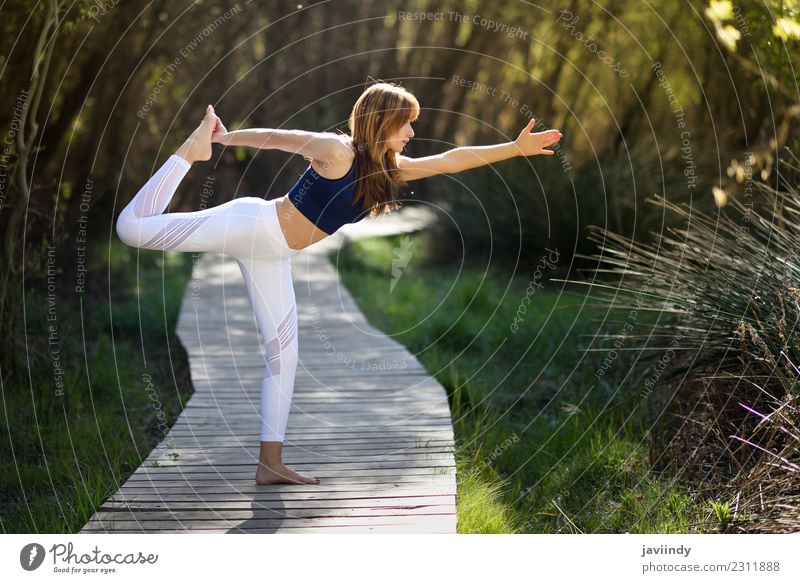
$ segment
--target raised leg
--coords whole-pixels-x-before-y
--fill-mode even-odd
[[[258,253],[269,255],[270,250],[274,260],[278,258],[275,234],[268,238],[269,231],[274,229],[274,221],[268,222],[274,203],[253,197],[238,198],[218,206],[200,211],[162,214],[166,210],[178,187],[195,160],[208,160],[211,155],[211,135],[218,121],[210,104],[201,123],[179,149],[149,179],[119,215],[116,225],[117,234],[125,244],[140,248],[194,252],[210,251],[221,252],[238,257],[250,257]]]
[[[194,212],[179,212],[162,214],[191,165],[179,155],[172,155],[146,183],[119,215],[116,225],[117,234],[126,245],[140,248],[189,252],[221,252],[237,257],[252,257],[260,254],[265,257],[280,258],[278,246],[266,220],[266,214],[273,202],[254,197],[241,197],[214,207]]]

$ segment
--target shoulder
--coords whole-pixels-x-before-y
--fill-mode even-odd
[[[333,179],[343,178],[351,168],[355,158],[355,151],[350,136],[337,134],[330,132],[323,133],[328,139],[328,146],[325,150],[326,154],[310,161],[314,171],[324,178]]]

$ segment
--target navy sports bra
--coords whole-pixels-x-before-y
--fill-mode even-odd
[[[288,193],[288,198],[297,209],[320,229],[330,235],[337,231],[343,224],[359,222],[369,214],[369,210],[363,209],[360,202],[354,203],[353,199],[355,195],[354,184],[356,177],[356,164],[355,159],[348,174],[339,179],[328,179],[321,176],[312,168],[311,163]]]

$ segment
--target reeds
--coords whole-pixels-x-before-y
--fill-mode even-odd
[[[690,448],[658,444],[661,450],[655,457],[670,457],[669,464],[685,470],[695,463],[693,475],[708,483],[698,491],[729,502],[733,518],[725,528],[728,532],[783,532],[800,529],[800,416],[798,412],[800,366],[800,196],[795,188],[788,186],[781,192],[767,185],[750,181],[743,201],[730,197],[728,206],[712,214],[685,203],[676,206],[658,195],[649,201],[678,216],[686,226],[657,234],[652,244],[641,243],[598,227],[589,228],[589,238],[599,245],[600,252],[587,258],[597,260],[597,273],[611,276],[615,283],[592,281],[587,285],[600,286],[600,307],[617,310],[651,310],[659,315],[650,332],[631,335],[637,351],[647,395],[654,387],[670,396],[661,402],[656,419],[682,417],[683,423],[677,432],[692,433],[693,437],[672,435],[678,443],[698,446]],[[689,460],[701,447],[696,441],[699,428],[705,438],[712,435],[713,452]]]

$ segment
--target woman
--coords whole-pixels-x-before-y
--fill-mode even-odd
[[[261,446],[256,478],[258,484],[289,483],[319,484],[319,480],[296,472],[283,464],[281,454],[292,397],[298,354],[296,306],[291,274],[291,256],[333,233],[343,225],[398,208],[395,196],[397,187],[411,181],[442,173],[455,173],[520,155],[555,154],[543,148],[557,142],[561,137],[559,130],[531,133],[536,121],[532,119],[514,141],[491,146],[459,147],[438,155],[414,159],[399,154],[414,134],[411,124],[420,114],[419,103],[411,93],[396,84],[379,82],[366,89],[355,103],[349,119],[350,136],[294,130],[253,129],[228,132],[209,104],[203,121],[180,148],[155,173],[122,211],[115,227],[124,244],[141,248],[193,252],[222,252],[235,258],[239,264],[266,347],[267,365],[261,389]],[[282,150],[303,155],[311,164],[285,197],[268,200],[255,197],[240,197],[215,207],[193,212],[163,213],[192,163],[211,159],[212,143]]]

